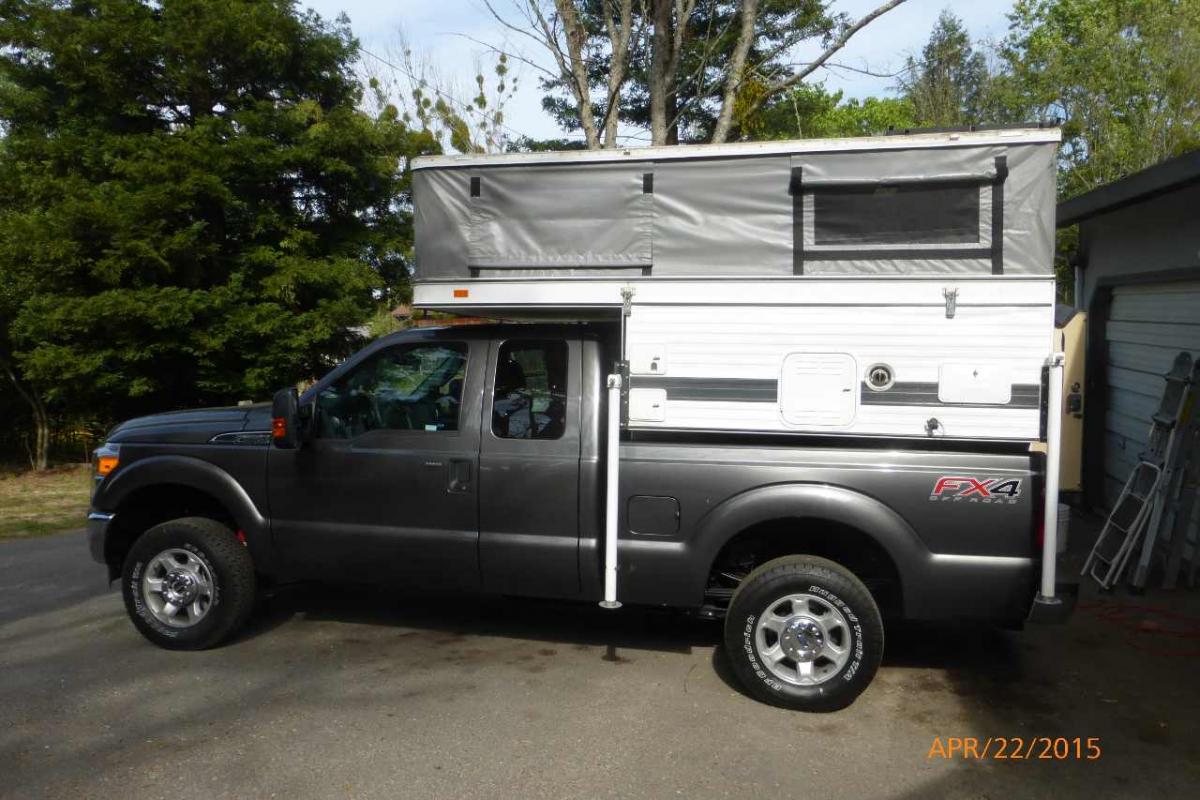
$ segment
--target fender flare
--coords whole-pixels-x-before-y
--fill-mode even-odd
[[[901,579],[901,587],[906,603],[915,579],[925,572],[934,557],[905,519],[893,509],[871,496],[836,485],[812,483],[788,483],[758,487],[729,498],[707,513],[699,522],[693,544],[697,560],[707,566],[699,579],[705,582],[712,564],[723,547],[738,534],[758,524],[787,518],[818,520],[836,523],[857,529],[877,543],[891,559]],[[703,595],[704,587],[702,582],[696,589],[695,596]]]
[[[242,486],[228,473],[210,462],[190,456],[162,455],[140,459],[119,469],[110,481],[104,484],[93,500],[94,507],[115,512],[127,498],[136,491],[156,485],[174,484],[201,491],[211,496],[227,510],[241,529],[252,534],[265,534],[269,532],[269,523]],[[261,540],[265,536],[254,536],[251,538]]]

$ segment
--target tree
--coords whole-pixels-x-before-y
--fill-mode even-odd
[[[1064,143],[1060,159],[1060,196],[1067,197],[1101,186],[1166,159],[1200,147],[1200,17],[1200,0],[1018,0],[1010,16],[1010,29],[1000,48],[1006,71],[1001,80],[1006,103],[1032,118],[1057,117],[1063,120]]]
[[[395,46],[389,47],[382,57],[363,51],[366,56],[362,65],[363,79],[370,90],[367,99],[374,108],[398,107],[405,124],[430,133],[442,148],[464,153],[502,153],[508,146],[508,129],[505,124],[505,108],[520,86],[519,75],[512,70],[508,54],[502,50],[493,50],[494,60],[486,69],[480,59],[475,62],[474,88],[468,92],[446,79],[430,57],[416,51],[401,30]]]
[[[494,16],[511,31],[536,42],[552,56],[554,68],[543,70],[543,86],[551,93],[544,104],[567,129],[580,129],[589,148],[616,147],[620,121],[648,128],[653,145],[693,141],[721,142],[745,137],[743,129],[761,108],[799,85],[833,58],[858,31],[905,0],[889,0],[856,20],[831,12],[822,0],[516,0],[510,0],[516,17],[502,15],[492,0],[484,0]],[[799,45],[819,41],[822,50],[812,61],[797,61]]]
[[[989,115],[989,91],[990,75],[984,53],[975,51],[968,32],[959,18],[947,9],[941,13],[919,58],[908,57],[897,87],[910,103],[918,125],[926,127],[948,127],[984,122]]]
[[[757,114],[743,123],[743,133],[750,139],[759,140],[884,135],[890,130],[916,127],[918,123],[912,103],[906,98],[874,98],[844,100],[842,91],[830,93],[820,84],[802,84],[768,104]]]
[[[409,158],[436,147],[430,135],[409,132],[392,106],[371,117],[359,110],[362,92],[350,69],[357,50],[344,17],[331,24],[285,0],[72,0],[0,0],[0,186],[0,354],[8,382],[29,398],[40,428],[46,425],[37,408],[88,409],[108,416],[264,395],[281,384],[319,372],[353,345],[353,327],[367,318],[378,301],[405,295],[412,219],[406,212]]]

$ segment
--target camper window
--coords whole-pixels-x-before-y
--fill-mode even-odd
[[[828,186],[814,190],[814,238],[817,245],[862,245],[978,243],[980,236],[980,191],[978,185],[931,183],[920,184]]]

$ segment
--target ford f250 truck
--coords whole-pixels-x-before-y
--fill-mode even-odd
[[[91,552],[120,583],[128,613],[137,629],[154,644],[173,649],[207,649],[228,638],[248,619],[259,586],[305,579],[371,581],[415,591],[484,593],[591,601],[602,598],[605,491],[606,368],[617,358],[617,326],[605,324],[491,324],[405,331],[374,342],[306,391],[285,390],[269,405],[176,412],[135,419],[117,426],[95,454],[96,484],[89,521]],[[845,707],[869,684],[883,655],[885,617],[921,620],[967,619],[1015,626],[1027,617],[1037,585],[1043,457],[1016,443],[959,443],[937,438],[898,441],[806,436],[626,431],[620,441],[618,558],[621,599],[626,603],[673,607],[725,620],[724,645],[736,674],[753,697],[805,711]]]

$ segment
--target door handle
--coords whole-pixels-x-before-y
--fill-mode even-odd
[[[461,459],[451,459],[449,463],[447,491],[451,493],[466,493],[470,491],[472,467],[472,461]]]

